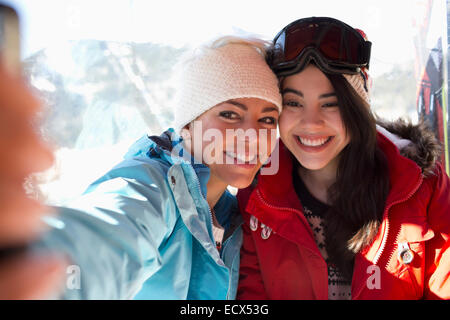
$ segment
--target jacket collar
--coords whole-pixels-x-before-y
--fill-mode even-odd
[[[399,149],[387,138],[383,134],[379,133],[377,138],[379,146],[384,153],[388,162],[390,182],[390,190],[386,202],[387,205],[408,198],[408,196],[417,190],[422,180],[422,170],[414,161],[401,155]]]
[[[293,200],[297,198],[293,184],[292,175],[294,161],[296,161],[294,157],[281,140],[279,139],[270,159],[270,161],[267,166],[272,165],[273,160],[279,162],[277,174],[269,175],[265,175],[259,174],[257,178],[257,185],[263,197],[269,201],[271,205],[282,207],[296,206],[298,203]],[[274,155],[278,156],[278,159],[274,158]]]
[[[442,147],[435,134],[432,130],[430,130],[426,122],[421,121],[417,124],[413,124],[400,119],[392,122],[383,122],[382,120],[378,120],[378,129],[383,128],[391,135],[385,135],[397,145],[400,150],[400,154],[405,157],[414,161],[421,169],[424,177],[428,177],[434,175],[437,160],[441,157],[442,151]],[[406,145],[398,142],[407,139],[410,143]],[[394,139],[390,138],[394,135]]]
[[[129,149],[124,159],[129,159],[142,156],[154,159],[160,159],[172,166],[176,164],[192,166],[199,180],[202,194],[206,199],[206,187],[210,174],[209,168],[204,164],[196,162],[191,154],[183,147],[183,139],[175,132],[173,128],[169,128],[159,136],[151,136],[145,135],[135,142]]]

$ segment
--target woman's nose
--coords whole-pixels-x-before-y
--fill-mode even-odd
[[[316,127],[320,127],[324,124],[324,120],[320,112],[314,108],[305,108],[301,115],[300,123],[305,127],[315,128]]]
[[[241,124],[240,128],[233,128],[233,139],[235,144],[241,153],[246,154],[254,153],[257,148],[261,128],[260,127],[258,121],[247,121]]]

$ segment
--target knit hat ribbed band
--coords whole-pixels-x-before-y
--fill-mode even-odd
[[[347,74],[343,74],[344,77],[350,84],[359,96],[370,106],[370,98],[371,88],[372,82],[371,84],[371,79],[368,74],[366,69],[364,69],[360,74],[352,75]]]
[[[218,48],[207,48],[199,55],[185,63],[180,71],[179,85],[175,101],[175,119],[174,128],[178,133],[187,124],[194,120],[204,112],[219,104],[231,99],[242,98],[259,98],[272,103],[281,111],[282,107],[282,99],[279,91],[278,80],[267,64],[264,57],[253,47],[248,45],[232,43]]]

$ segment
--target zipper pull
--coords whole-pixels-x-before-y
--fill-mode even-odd
[[[255,216],[251,215],[250,220],[250,228],[252,231],[256,231],[258,229],[259,223],[258,219]]]
[[[410,264],[413,261],[414,255],[413,251],[411,250],[410,249],[408,242],[402,242],[398,244],[398,256],[399,260],[403,262],[406,265]]]
[[[213,235],[215,243],[217,250],[221,251],[220,250],[222,247],[223,238],[224,234],[224,228],[222,227],[218,227],[214,225],[213,226]]]
[[[272,232],[272,229],[264,224],[262,222],[261,224],[261,229],[262,227],[261,233],[261,237],[263,240],[267,240],[270,236]]]

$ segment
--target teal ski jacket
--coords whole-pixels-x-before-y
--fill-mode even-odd
[[[52,250],[66,254],[71,264],[68,271],[63,298],[70,299],[235,299],[238,280],[240,252],[242,242],[241,217],[238,211],[236,198],[226,190],[214,208],[218,221],[225,229],[224,242],[219,252],[213,240],[211,211],[206,200],[206,185],[210,173],[208,167],[202,164],[195,164],[192,157],[183,149],[180,137],[171,128],[160,136],[142,137],[130,148],[123,161],[89,186],[85,192],[66,207],[57,207],[57,216],[45,218],[51,228],[35,246],[36,250]]]

